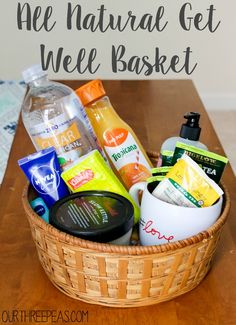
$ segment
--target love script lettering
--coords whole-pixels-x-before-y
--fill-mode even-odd
[[[169,242],[174,239],[174,236],[172,235],[168,237],[160,233],[157,229],[153,228],[152,229],[153,221],[151,220],[149,220],[146,224],[144,228],[142,229],[148,234],[150,234],[154,236],[156,235],[158,238],[159,239],[163,239],[163,238]]]

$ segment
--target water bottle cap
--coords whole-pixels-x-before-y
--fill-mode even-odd
[[[47,74],[47,72],[43,70],[40,64],[36,64],[34,65],[33,65],[22,72],[23,80],[24,78],[25,83],[29,83],[43,76],[46,76]]]

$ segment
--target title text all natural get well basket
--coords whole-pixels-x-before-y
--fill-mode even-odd
[[[227,189],[222,186],[225,193],[222,214],[213,226],[193,237],[176,242],[157,246],[119,246],[92,242],[80,239],[60,231],[45,222],[33,212],[28,201],[33,198],[32,188],[27,186],[24,190],[23,197],[23,203],[41,264],[52,283],[60,290],[71,297],[90,303],[116,307],[133,307],[149,305],[169,300],[193,289],[199,284],[208,272],[224,224],[227,218],[230,206],[230,201]],[[149,154],[150,158],[155,158],[156,154]]]

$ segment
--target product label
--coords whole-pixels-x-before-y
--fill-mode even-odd
[[[105,152],[106,151],[120,175],[126,186],[129,188],[134,184],[138,182],[146,180],[147,178],[151,176],[150,167],[145,157],[139,147],[133,136],[126,130],[122,128],[116,128],[105,131],[103,135]]]
[[[172,151],[167,150],[163,150],[163,152],[162,150],[159,158],[159,162],[158,166],[171,166],[173,165],[172,161],[174,152]]]
[[[95,177],[94,173],[91,169],[87,169],[85,170],[80,172],[72,178],[68,180],[68,182],[74,190],[75,190],[83,185],[87,183]]]
[[[95,190],[102,190],[111,192],[119,194],[125,197],[133,204],[134,210],[135,222],[139,221],[140,210],[128,192],[112,171],[107,165],[98,151],[95,150],[84,156],[80,158],[76,164],[64,171],[61,175],[62,178],[66,184],[72,192],[86,191]]]
[[[152,171],[152,176],[156,176],[160,175],[161,176],[165,176],[171,169],[171,167],[165,167],[167,166],[163,167],[152,168],[151,173]]]
[[[202,149],[191,146],[177,142],[175,152],[174,151],[173,163],[177,163],[175,162],[180,158],[181,158],[184,153],[194,160],[204,171],[207,175],[217,183],[219,183],[220,180],[224,169],[228,161],[229,160],[225,157],[208,151]]]
[[[193,161],[185,154],[182,159],[179,159],[177,163],[173,166],[171,170],[167,175],[165,179],[159,184],[153,192],[153,195],[166,202],[177,205],[189,207],[202,207],[211,206],[220,196],[222,194],[222,190],[214,182],[209,179],[197,164]]]
[[[78,226],[83,229],[94,227],[95,229],[104,224],[108,224],[108,219],[109,217],[106,211],[100,204],[93,200],[86,201],[82,199],[78,199],[77,198],[76,203],[72,202],[68,204],[67,208],[68,210],[64,212],[69,215],[70,219],[67,218],[67,224],[71,226],[73,225]]]
[[[35,207],[34,210],[39,216],[43,216],[45,214],[46,210],[44,206],[43,205],[39,205]]]
[[[46,165],[36,167],[33,171],[31,179],[31,182],[33,186],[39,193],[44,194],[44,195],[49,193],[51,194],[55,192],[57,193],[58,188],[60,184],[60,177],[56,170]]]
[[[92,196],[87,196],[83,198],[77,198],[73,200],[68,201],[68,203],[61,206],[60,209],[60,213],[58,213],[58,218],[61,223],[68,228],[73,229],[79,230],[89,229],[94,231],[93,235],[101,239],[106,242],[105,238],[101,238],[101,233],[100,229],[104,229],[104,225],[106,227],[118,224],[119,225],[122,220],[122,213],[124,209],[124,205],[118,200],[108,197],[104,196],[100,197]],[[83,238],[83,233],[81,233],[81,237]],[[118,215],[120,218],[116,219]],[[124,215],[124,220],[126,217]]]
[[[63,113],[55,118],[49,120],[44,123],[39,124],[31,128],[31,136],[39,151],[40,150],[53,146],[56,150],[59,159],[60,165],[64,168],[72,163],[83,154],[83,144],[81,140],[81,135],[76,122],[76,118],[69,119],[67,114]]]
[[[165,177],[165,176],[158,175],[158,176],[149,177],[146,181],[148,182],[146,183],[150,183],[149,184],[154,182],[158,182],[162,181]]]
[[[52,108],[59,114],[56,117],[50,118],[50,107],[41,111],[43,112],[38,111],[32,112],[32,118],[36,120],[43,120],[43,122],[30,127],[30,135],[38,150],[41,150],[52,146],[55,147],[60,163],[63,168],[66,167],[72,163],[79,157],[87,152],[88,148],[92,148],[92,144],[93,140],[88,126],[82,114],[82,108],[78,100],[75,100],[75,96],[72,94],[61,99],[55,102],[56,108]]]
[[[80,147],[81,145],[80,140],[79,142],[80,137],[81,137],[78,129],[76,123],[73,123],[72,125],[68,127],[64,132],[58,133],[55,132],[54,136],[42,138],[43,137],[35,137],[35,141],[40,148],[43,149],[47,148],[52,146],[56,148],[62,148],[66,152]]]

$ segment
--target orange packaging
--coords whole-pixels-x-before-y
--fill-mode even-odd
[[[86,110],[88,116],[96,134],[114,170],[118,171],[121,178],[128,189],[135,183],[145,180],[152,175],[150,171],[152,167],[151,163],[138,139],[133,131],[118,115],[112,106],[108,97],[107,97],[101,81],[99,80],[94,80],[84,85],[76,90],[77,95],[79,96]]]

